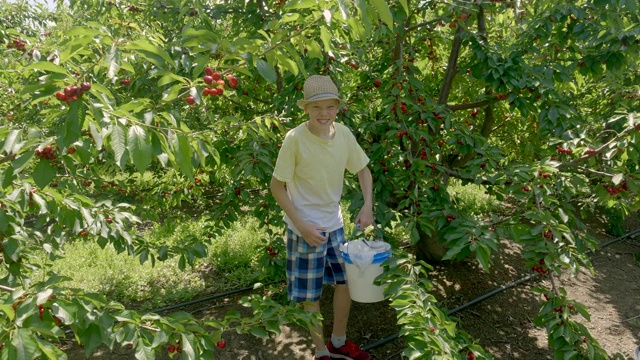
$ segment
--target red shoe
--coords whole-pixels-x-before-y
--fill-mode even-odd
[[[371,356],[367,352],[363,350],[355,344],[347,340],[344,346],[339,348],[335,348],[330,340],[327,344],[327,348],[331,354],[331,358],[334,359],[360,360],[370,360]]]

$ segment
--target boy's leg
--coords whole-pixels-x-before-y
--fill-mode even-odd
[[[299,302],[303,302],[304,310],[314,313],[320,314],[320,300],[323,283],[325,262],[326,244],[318,246],[311,246],[300,236],[296,234],[289,228],[287,231],[287,279],[289,300]],[[316,323],[311,325],[309,329],[312,341],[316,349],[315,358],[320,359],[330,355],[324,342],[323,329],[321,320]]]
[[[351,304],[351,300],[348,288],[346,284],[344,284],[335,286],[333,302],[334,317],[333,328],[333,335],[338,336],[346,336],[347,327]]]
[[[325,349],[325,344],[324,340],[322,323],[318,322],[315,326],[310,327],[309,330],[310,331],[313,343],[318,350]],[[320,305],[318,300],[314,302],[305,302],[304,309],[309,312],[316,313],[320,313]]]

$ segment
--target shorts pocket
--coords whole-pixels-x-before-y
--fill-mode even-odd
[[[318,253],[322,252],[326,249],[327,245],[326,243],[318,246],[313,246],[307,243],[307,242],[303,237],[296,234],[290,230],[288,230],[292,232],[289,235],[288,241],[290,242],[289,246],[296,252],[300,254],[305,254]]]

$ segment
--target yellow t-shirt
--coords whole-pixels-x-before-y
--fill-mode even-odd
[[[273,174],[276,179],[286,183],[288,196],[303,219],[312,224],[327,228],[327,231],[333,231],[343,226],[343,220],[340,207],[340,202],[344,180],[345,169],[354,174],[360,171],[368,164],[369,160],[350,130],[342,124],[334,122],[335,135],[332,140],[323,139],[311,133],[304,123],[289,131],[286,136],[280,149]],[[285,213],[285,221],[294,232],[300,234]]]

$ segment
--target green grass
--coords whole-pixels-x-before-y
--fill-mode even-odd
[[[197,269],[188,269],[184,272],[179,270],[177,266],[177,260],[171,259],[165,262],[157,262],[154,268],[149,261],[141,265],[137,257],[130,256],[125,253],[118,254],[110,245],[102,249],[97,243],[89,241],[79,241],[65,245],[65,257],[52,263],[52,270],[56,273],[70,277],[71,281],[64,283],[65,287],[82,289],[89,292],[101,293],[113,300],[145,309],[149,309],[169,303],[189,299],[205,288],[204,282],[198,273]]]
[[[450,182],[448,189],[452,197],[456,200],[457,206],[461,212],[466,213],[477,218],[483,217],[492,214],[504,212],[504,204],[491,195],[487,194],[482,186],[474,184],[463,185],[458,181],[454,180]]]
[[[96,243],[89,240],[72,242],[64,246],[64,257],[51,263],[51,270],[60,275],[67,276],[73,279],[63,284],[65,287],[103,294],[113,300],[138,308],[146,310],[191,299],[206,290],[210,292],[220,292],[249,286],[261,280],[264,273],[258,264],[258,251],[264,247],[266,232],[259,228],[257,219],[248,217],[237,222],[229,229],[224,230],[220,236],[212,237],[206,258],[197,260],[193,268],[188,267],[183,271],[179,270],[177,258],[171,258],[164,262],[157,261],[154,267],[150,261],[140,265],[139,258],[123,253],[119,254],[109,245],[103,249]],[[182,222],[167,222],[161,225],[157,224],[146,233],[147,240],[153,244],[181,245],[194,237],[201,239],[209,237],[213,224],[204,220],[190,220]]]

